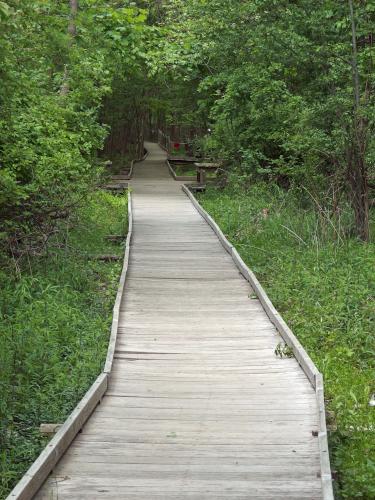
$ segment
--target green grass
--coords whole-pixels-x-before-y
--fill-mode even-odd
[[[111,165],[107,169],[107,174],[111,175],[115,175],[126,172],[130,171],[131,162],[134,158],[136,154],[129,154],[131,153],[126,154],[114,153],[112,156],[108,157],[108,160],[111,161]]]
[[[109,337],[112,310],[122,262],[104,262],[86,259],[88,255],[106,253],[122,255],[124,247],[104,240],[107,234],[127,234],[127,196],[118,197],[98,190],[77,214],[73,229],[64,228],[54,242],[49,246],[49,257],[29,259],[16,273],[13,261],[4,261],[0,273],[0,392],[0,498],[4,498],[38,454],[47,441],[39,435],[38,426],[43,422],[63,422],[103,368]]]
[[[348,209],[342,209],[333,219],[323,207],[319,207],[306,194],[286,192],[275,187],[257,185],[241,192],[228,189],[221,191],[210,188],[204,195],[200,195],[200,201],[217,222],[248,264],[257,275],[276,307],[288,323],[324,376],[327,408],[334,429],[329,436],[332,469],[337,471],[336,498],[357,499],[375,499],[375,408],[369,406],[370,395],[375,392],[374,361],[375,357],[374,326],[374,278],[375,248],[373,243],[364,244],[349,236],[351,215]]]
[[[186,164],[172,163],[171,165],[174,171],[177,176],[190,176],[193,178],[191,179],[196,179],[197,175],[197,169],[191,163]],[[216,179],[216,172],[208,171],[206,173],[206,178],[209,179]]]
[[[196,178],[197,174],[196,168],[194,166],[190,165],[185,165],[173,164],[172,166],[174,171],[177,176],[191,176],[193,180],[194,179]]]

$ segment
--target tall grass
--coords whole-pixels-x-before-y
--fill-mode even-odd
[[[96,192],[76,216],[76,220],[64,226],[49,248],[49,255],[42,258],[33,258],[15,267],[13,261],[4,260],[0,275],[0,389],[1,393],[0,406],[0,498],[4,497],[36,457],[45,443],[38,430],[40,422],[62,423],[102,369],[108,343],[111,315],[121,264],[117,262],[104,263],[87,257],[101,253],[122,254],[123,248],[107,242],[105,236],[112,233],[121,234],[127,233],[126,196],[117,197],[103,192]]]
[[[348,207],[332,211],[332,207],[307,192],[284,191],[274,186],[256,185],[245,191],[229,189],[219,191],[211,188],[199,200],[215,219],[263,284],[271,299],[324,375],[329,422],[331,426],[330,443],[332,465],[337,474],[335,485],[337,498],[353,499],[360,498],[369,500],[375,498],[375,408],[369,406],[370,395],[375,392],[374,283],[375,247],[373,243],[365,244],[351,237],[350,227],[352,216]]]

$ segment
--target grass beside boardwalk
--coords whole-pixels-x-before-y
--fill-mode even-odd
[[[77,215],[73,230],[65,228],[50,248],[48,257],[29,259],[17,273],[12,261],[3,262],[0,273],[0,469],[0,498],[4,498],[39,453],[46,441],[40,435],[38,428],[41,422],[55,423],[63,422],[103,368],[109,337],[112,309],[117,289],[122,262],[104,262],[88,259],[87,255],[108,254],[123,255],[123,245],[110,243],[104,239],[107,234],[127,234],[127,197],[97,191]]]
[[[375,388],[374,286],[375,247],[373,243],[366,245],[347,235],[343,229],[349,227],[350,210],[340,211],[334,218],[305,193],[288,193],[275,187],[255,186],[246,191],[209,189],[199,200],[236,247],[245,261],[256,274],[272,301],[299,339],[324,376],[327,406],[330,423],[336,430],[329,434],[332,470],[337,470],[336,498],[371,500],[375,498],[375,408],[368,405]]]

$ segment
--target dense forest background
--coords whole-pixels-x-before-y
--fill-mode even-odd
[[[88,264],[82,256],[98,244],[99,223],[117,214],[119,219],[126,203],[97,192],[106,174],[106,160],[125,162],[142,155],[144,138],[156,140],[158,128],[165,131],[176,125],[199,131],[193,141],[203,156],[220,160],[223,167],[217,184],[202,200],[263,279],[270,294],[326,377],[327,403],[332,419],[331,448],[333,468],[338,471],[335,484],[338,497],[371,499],[375,497],[374,410],[368,404],[374,389],[373,284],[374,247],[372,242],[375,175],[374,98],[374,72],[375,2],[360,0],[186,0],[125,1],[115,0],[0,0],[0,306],[1,334],[0,401],[1,493],[8,491],[43,444],[35,431],[41,420],[64,418],[99,370],[98,334],[108,323],[116,267],[81,269]],[[88,331],[74,303],[80,299],[98,315]],[[47,303],[66,309],[57,326],[46,320]],[[96,347],[86,359],[79,356],[83,345]],[[76,367],[86,367],[86,372],[69,381]],[[72,327],[81,333],[78,342],[72,334]],[[65,399],[64,409],[58,408],[61,393]],[[37,318],[26,328],[25,317]]]
[[[201,138],[205,149],[231,164],[246,183],[254,177],[273,181],[286,188],[298,185],[318,196],[324,192],[336,217],[340,216],[343,203],[351,203],[354,221],[346,227],[347,232],[369,240],[369,215],[375,151],[373,131],[374,104],[373,31],[375,8],[372,2],[292,2],[254,1],[128,2],[73,1],[37,2],[18,0],[1,4],[1,153],[1,198],[2,244],[19,254],[27,240],[48,236],[56,221],[67,214],[88,188],[97,182],[99,173],[97,151],[125,154],[140,150],[145,131],[171,123],[210,129],[213,133]]]

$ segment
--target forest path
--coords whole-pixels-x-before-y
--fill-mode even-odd
[[[146,144],[150,156],[136,166],[132,185],[133,213],[133,234],[128,273],[121,307],[120,324],[114,363],[106,395],[37,495],[37,499],[199,500],[268,499],[321,499],[322,495],[318,439],[311,433],[319,427],[315,392],[295,358],[277,358],[274,351],[281,339],[259,301],[253,298],[249,284],[242,276],[212,230],[169,174],[165,162],[166,154],[156,144]]]

